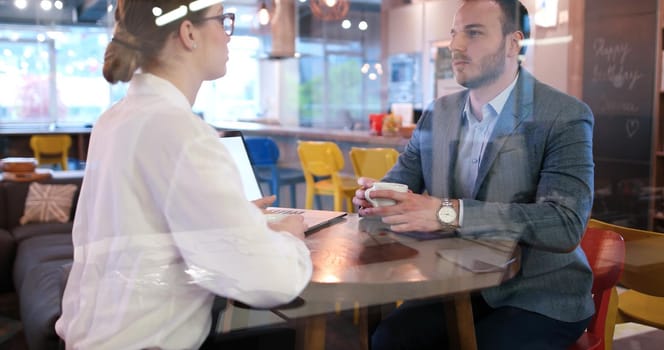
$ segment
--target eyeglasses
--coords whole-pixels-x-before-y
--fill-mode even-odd
[[[232,35],[234,31],[235,13],[226,13],[217,16],[207,17],[201,18],[198,22],[210,20],[218,20],[222,26],[225,32],[228,36]]]

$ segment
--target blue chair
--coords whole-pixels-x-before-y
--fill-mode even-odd
[[[292,207],[296,207],[296,184],[306,182],[302,171],[298,169],[288,168],[278,166],[278,162],[280,155],[279,149],[277,145],[271,138],[265,137],[247,137],[245,141],[254,170],[259,183],[268,183],[270,188],[270,192],[277,196],[274,206],[279,206],[280,201],[279,194],[279,190],[282,185],[290,185],[290,198]]]

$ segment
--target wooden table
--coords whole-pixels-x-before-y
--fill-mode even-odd
[[[311,251],[314,268],[312,281],[300,295],[301,301],[294,306],[275,309],[276,313],[289,320],[295,320],[298,327],[298,348],[309,350],[323,349],[325,342],[325,314],[360,308],[362,316],[368,314],[368,308],[403,300],[440,296],[447,299],[448,329],[453,349],[476,349],[470,292],[494,286],[514,276],[519,267],[517,242],[489,236],[481,240],[470,240],[454,237],[426,240],[421,239],[431,237],[427,234],[402,235],[389,232],[379,220],[349,215],[343,222],[322,229],[307,237],[306,242]],[[492,272],[474,272],[450,260],[453,252],[463,252],[462,256],[467,258],[481,252],[479,260],[499,259],[504,262],[503,266],[494,268]],[[366,348],[369,341],[364,333],[361,341]],[[478,269],[489,267],[475,260]],[[439,250],[445,250],[445,259],[438,255]],[[468,259],[464,264],[468,266],[475,259]]]

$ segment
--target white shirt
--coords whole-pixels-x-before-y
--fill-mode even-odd
[[[262,212],[244,197],[240,176],[229,153],[221,144],[215,131],[193,113],[186,97],[169,82],[150,74],[136,74],[131,82],[126,97],[102,115],[93,129],[84,180],[76,212],[73,231],[74,261],[63,298],[63,311],[55,330],[65,341],[68,349],[139,349],[153,347],[165,349],[197,349],[209,333],[211,322],[211,306],[215,293],[253,306],[266,307],[288,302],[298,295],[311,279],[312,267],[309,252],[303,242],[287,233],[270,231]]]

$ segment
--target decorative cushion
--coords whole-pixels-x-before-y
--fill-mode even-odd
[[[30,185],[25,204],[24,213],[19,222],[23,225],[30,222],[55,222],[66,223],[69,219],[72,205],[77,186],[72,184],[62,185],[41,184],[33,181]]]

